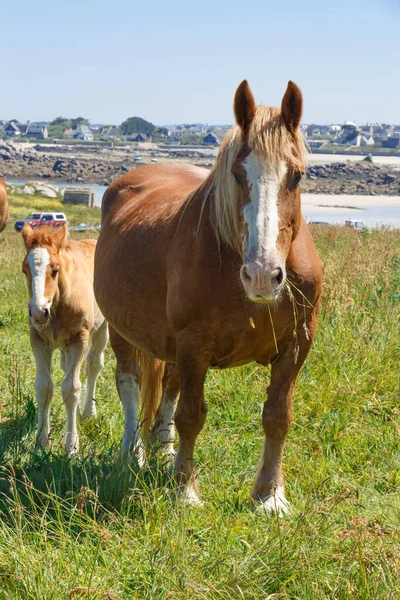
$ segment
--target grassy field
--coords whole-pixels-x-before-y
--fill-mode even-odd
[[[319,228],[313,231],[324,265],[324,289],[321,316],[315,345],[296,385],[295,418],[286,446],[284,466],[292,515],[281,519],[253,515],[248,502],[262,443],[261,411],[269,375],[266,369],[252,365],[240,369],[210,373],[207,380],[208,418],[197,445],[196,457],[203,508],[189,510],[174,501],[171,482],[165,469],[154,457],[142,472],[133,462],[130,469],[122,469],[116,460],[123,430],[122,412],[113,383],[114,359],[109,348],[98,386],[98,419],[80,426],[81,448],[79,459],[68,459],[63,453],[64,413],[60,395],[61,371],[54,360],[55,395],[52,406],[52,447],[50,453],[35,452],[36,405],[34,398],[34,363],[29,344],[26,313],[27,294],[20,264],[24,255],[21,237],[9,226],[0,238],[0,466],[0,600],[13,599],[192,599],[217,600],[399,599],[400,593],[400,423],[399,408],[400,232],[377,231],[360,233],[342,228]],[[25,198],[12,199],[12,214],[17,217],[30,210]],[[86,209],[66,210],[69,219],[88,221]],[[52,207],[37,198],[35,209]]]

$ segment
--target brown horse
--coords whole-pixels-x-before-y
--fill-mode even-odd
[[[7,196],[6,185],[3,179],[0,176],[0,234],[4,230],[7,224],[9,217],[9,209],[7,200]]]
[[[23,262],[22,269],[26,276],[30,298],[29,305],[30,340],[36,363],[36,376],[35,385],[38,413],[37,443],[45,449],[49,443],[50,426],[49,422],[50,404],[53,392],[53,384],[51,378],[51,365],[53,350],[60,349],[60,364],[66,376],[62,384],[62,396],[67,415],[65,447],[69,454],[75,454],[80,446],[76,424],[81,389],[80,376],[81,364],[91,336],[91,344],[87,354],[87,370],[86,395],[81,419],[89,419],[97,414],[94,402],[96,383],[100,370],[104,363],[103,351],[108,339],[107,324],[96,303],[93,290],[93,280],[95,240],[69,240],[66,224],[58,229],[34,229],[26,222],[22,234],[27,253]]]
[[[116,381],[126,418],[122,454],[139,445],[138,424],[139,378],[142,365],[142,394],[146,418],[151,413],[157,381],[162,373],[162,360],[167,362],[163,380],[163,392],[153,431],[170,448],[173,440],[173,418],[175,402],[181,393],[174,419],[180,440],[175,462],[175,476],[183,497],[192,504],[198,502],[193,463],[195,441],[204,424],[207,410],[204,398],[204,383],[208,369],[233,367],[254,361],[262,365],[271,365],[271,381],[262,416],[265,438],[264,449],[252,496],[269,513],[287,508],[282,471],[283,446],[292,421],[292,398],[296,377],[310,349],[314,335],[321,287],[321,264],[309,231],[301,214],[299,185],[304,169],[305,150],[299,128],[302,109],[302,96],[298,87],[290,81],[279,109],[256,105],[247,82],[243,81],[235,92],[234,107],[237,126],[227,133],[212,172],[199,168],[166,163],[139,168],[117,179],[105,192],[102,207],[102,228],[95,255],[95,292],[100,308],[110,324],[110,340],[117,359]]]

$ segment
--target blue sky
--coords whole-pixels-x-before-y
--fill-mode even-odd
[[[158,124],[182,122],[232,123],[232,98],[236,87],[244,77],[249,81],[257,102],[279,105],[289,78],[295,81],[304,92],[304,122],[380,121],[400,123],[400,0],[336,0],[328,3],[323,0],[272,2],[268,0],[204,0],[200,2],[173,0],[111,0],[57,2],[46,0],[6,0],[2,6],[0,119],[49,120],[57,116],[85,116],[93,122],[118,123],[130,116],[140,116]]]

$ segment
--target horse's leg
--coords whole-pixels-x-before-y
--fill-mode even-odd
[[[77,429],[77,415],[80,398],[81,387],[80,376],[81,365],[88,342],[88,334],[85,332],[78,335],[71,341],[66,350],[66,372],[65,377],[62,383],[62,396],[67,418],[65,444],[65,449],[68,454],[72,455],[77,453],[79,449],[79,439]]]
[[[271,367],[271,382],[267,392],[267,400],[264,404],[262,418],[265,437],[263,451],[255,483],[252,490],[252,497],[257,503],[261,503],[259,509],[269,514],[289,512],[289,506],[284,493],[284,480],[282,470],[283,448],[293,419],[292,400],[296,377],[306,357],[311,346],[311,341],[304,337],[299,341],[300,349],[296,365],[294,359],[294,348],[291,344]]]
[[[112,327],[109,327],[110,337],[110,342],[116,358],[116,385],[119,397],[123,407],[125,420],[124,435],[120,451],[120,456],[121,460],[127,459],[133,450],[141,467],[145,462],[145,455],[139,432],[139,419],[138,419],[140,395],[140,367],[137,360],[137,355],[136,348],[119,335]]]
[[[105,320],[98,330],[94,333],[93,333],[86,359],[86,373],[87,377],[86,384],[85,398],[83,406],[83,411],[81,416],[81,420],[88,420],[96,416],[95,394],[97,378],[101,369],[104,365],[104,349],[108,340],[108,325]]]
[[[180,389],[179,371],[177,365],[172,363],[166,363],[162,384],[162,397],[157,412],[154,425],[152,429],[152,436],[161,447],[162,453],[173,455],[175,454],[173,445],[175,437],[174,416],[175,408]]]
[[[53,393],[53,384],[51,378],[51,371],[52,351],[38,335],[32,327],[30,330],[30,338],[32,350],[35,358],[36,364],[35,393],[38,406],[38,423],[36,439],[37,445],[46,448],[50,440],[50,424],[49,420],[50,412],[50,405]]]
[[[199,353],[197,348],[192,348],[190,344],[179,343],[178,336],[178,362],[181,385],[180,396],[175,415],[175,423],[179,436],[179,445],[175,461],[175,475],[177,483],[181,488],[180,493],[183,500],[192,505],[201,504],[197,492],[197,484],[195,476],[193,458],[195,442],[205,422],[207,409],[204,397],[204,384],[209,362],[202,353]]]

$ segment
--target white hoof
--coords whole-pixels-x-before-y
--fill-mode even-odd
[[[65,443],[65,449],[66,453],[70,456],[75,456],[78,454],[79,450],[79,438],[77,434],[68,433],[66,434]]]
[[[202,507],[203,505],[192,485],[183,487],[178,490],[178,495],[181,501],[184,506],[195,507]]]
[[[96,417],[97,415],[96,405],[92,402],[90,406],[85,406],[80,416],[80,421],[85,422],[83,421],[88,421]]]
[[[272,516],[276,514],[280,517],[291,514],[290,505],[286,498],[284,493],[283,488],[278,488],[274,494],[269,496],[261,502],[257,503],[255,510],[256,514],[265,514],[269,516]]]
[[[135,445],[129,440],[124,439],[121,445],[120,454],[120,458],[121,462],[128,461],[132,455],[135,455],[138,462],[140,468],[143,468],[146,464],[147,460],[145,451],[140,439]]]
[[[50,438],[48,434],[42,432],[41,434],[37,436],[36,441],[36,449],[40,449],[45,450],[49,448],[50,444]]]

